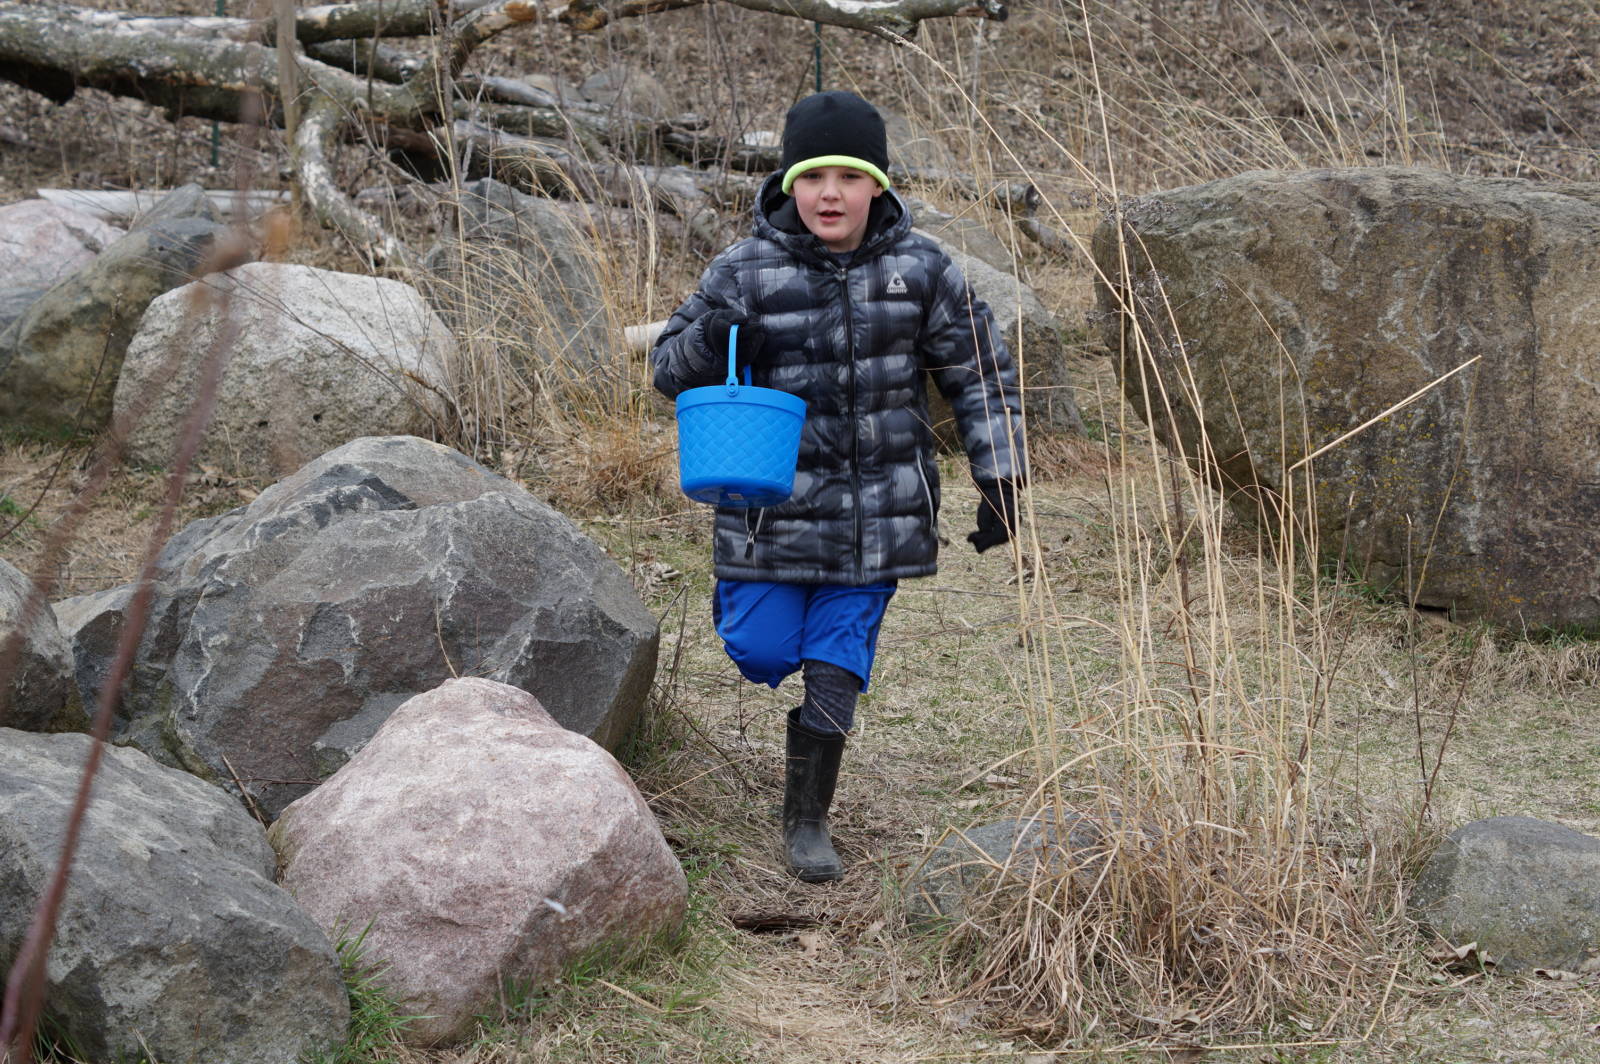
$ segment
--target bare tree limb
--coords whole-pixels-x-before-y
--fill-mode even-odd
[[[279,94],[276,50],[256,43],[220,38],[187,37],[131,27],[139,21],[77,19],[77,9],[60,9],[0,1],[0,76],[60,102],[70,98],[83,85],[139,98],[178,113],[233,122],[262,114],[261,100],[276,104]],[[306,80],[350,109],[365,111],[370,97],[372,109],[387,121],[417,121],[423,109],[405,88],[381,84],[371,87],[366,80],[321,63],[305,60],[299,64]]]
[[[477,47],[508,29],[547,17],[547,7],[533,0],[497,0],[474,11],[452,24],[449,39],[447,76],[452,79],[460,74],[470,56]]]
[[[964,16],[1004,21],[1008,13],[1002,0],[727,0],[736,6],[886,36],[909,36],[922,20]],[[357,0],[353,2],[301,9],[297,21],[297,35],[303,43],[346,38],[426,35],[438,26],[438,9],[431,0]],[[523,5],[534,11],[527,20],[557,20],[576,33],[594,33],[617,19],[638,17],[701,4],[707,0],[558,0],[523,0]],[[454,0],[449,9],[458,16],[501,4],[479,0]]]
[[[726,0],[743,8],[789,16],[860,31],[891,39],[911,37],[920,22],[932,18],[973,17],[1002,21],[1008,17],[1008,8],[999,0]]]
[[[708,0],[617,0],[608,4],[592,0],[571,0],[558,18],[574,32],[595,32],[603,28],[615,19],[636,17],[688,7],[703,5]]]
[[[341,190],[334,178],[331,155],[348,118],[347,114],[331,96],[314,96],[302,117],[293,145],[293,166],[305,201],[319,222],[338,231],[375,263],[409,265],[416,258],[405,245],[389,233],[377,218],[356,206]]]
[[[1034,218],[1023,218],[1016,221],[1021,232],[1047,251],[1063,259],[1076,260],[1087,254],[1085,248]]]
[[[313,59],[363,77],[369,76],[392,84],[403,84],[426,67],[428,61],[372,39],[350,39],[316,42],[305,46],[305,54]]]

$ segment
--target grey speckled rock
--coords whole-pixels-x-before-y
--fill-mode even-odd
[[[998,334],[1018,362],[1023,382],[1026,423],[1029,432],[1084,433],[1084,425],[1076,404],[1067,360],[1068,350],[1060,325],[1031,289],[1008,268],[994,266],[985,255],[995,255],[997,241],[970,234],[970,226],[957,226],[936,237],[965,277],[975,296],[990,306]],[[937,389],[929,387],[929,416],[941,447],[947,451],[958,451],[960,445],[950,406]],[[937,227],[924,235],[937,234]]]
[[[1536,967],[1590,971],[1600,954],[1600,840],[1563,826],[1526,817],[1499,817],[1467,823],[1450,834],[1419,876],[1409,901],[1413,916],[1456,947],[1473,942],[1505,973]]]
[[[90,261],[97,254],[123,235],[124,231],[95,217],[43,199],[17,201],[0,208],[0,288],[47,288]]]
[[[349,1006],[336,958],[327,937],[274,881],[275,859],[260,827],[227,795],[191,776],[161,767],[134,749],[107,747],[47,966],[47,1010],[69,1039],[92,1060],[137,1059],[146,1045],[164,1064],[296,1064],[304,1053],[325,1051],[343,1041]],[[0,728],[0,965],[10,968],[60,850],[63,832],[91,740],[83,735],[40,736]]]
[[[1104,859],[1107,821],[1067,811],[1060,816],[1060,826],[1068,830],[1065,848],[1058,844],[1058,824],[1042,815],[1024,818],[1009,818],[960,832],[951,831],[907,880],[905,890],[907,916],[915,926],[960,919],[974,898],[992,890],[998,882],[1025,883],[1041,871],[1047,874],[1079,873],[1093,868]]]
[[[187,415],[211,356],[226,357],[213,416],[200,443],[199,460],[231,471],[281,477],[328,450],[356,437],[409,433],[426,427],[440,393],[449,394],[448,370],[455,346],[443,323],[414,288],[391,279],[346,274],[284,263],[250,263],[167,292],[151,302],[126,353],[114,397],[119,416],[144,402],[150,405],[129,436],[128,455],[153,465],[170,465]]]
[[[20,319],[27,309],[48,290],[44,288],[24,286],[0,286],[0,335],[4,335],[7,329]],[[0,360],[0,374],[6,369],[4,362]]]
[[[0,725],[30,731],[87,730],[87,721],[72,678],[72,656],[49,603],[37,602],[30,610],[27,603],[33,587],[28,577],[0,559],[0,663],[4,663],[5,645],[20,632],[19,654],[8,675],[0,675]]]
[[[1521,629],[1572,626],[1600,632],[1600,477],[1600,327],[1595,278],[1600,275],[1600,185],[1455,175],[1414,168],[1374,167],[1250,173],[1130,200],[1121,213],[1132,274],[1128,284],[1099,290],[1105,342],[1115,353],[1131,324],[1120,319],[1119,299],[1130,301],[1156,348],[1148,358],[1117,359],[1132,406],[1226,486],[1239,510],[1277,530],[1279,500],[1306,495],[1289,473],[1296,462],[1420,392],[1422,396],[1314,460],[1318,543],[1363,568],[1364,581],[1403,600]],[[1118,229],[1107,219],[1094,234],[1094,257],[1107,278],[1121,278]]]
[[[1016,257],[996,234],[985,225],[977,212],[958,214],[947,213],[922,200],[903,195],[912,212],[916,229],[933,238],[948,250],[958,251],[981,260],[1001,271],[1014,274],[1017,269]]]
[[[424,260],[425,276],[417,282],[432,304],[469,344],[481,336],[523,373],[529,394],[575,381],[580,387],[596,387],[595,374],[631,374],[632,366],[615,358],[607,305],[593,259],[583,248],[584,232],[562,208],[548,199],[527,195],[487,177],[462,187],[459,232],[448,234],[428,252]]]
[[[687,887],[683,872],[634,784],[613,758],[591,741],[562,728],[524,691],[483,679],[452,680],[403,704],[353,759],[321,787],[290,805],[270,833],[285,858],[285,884],[325,927],[367,926],[366,956],[408,1013],[427,1016],[407,1030],[407,1038],[424,1044],[458,1039],[472,1033],[477,1015],[494,1010],[505,980],[544,982],[587,949],[603,942],[639,940],[679,924],[686,909]]]
[[[168,544],[159,562],[152,622],[142,643],[119,739],[231,789],[235,771],[261,806],[274,814],[348,760],[399,703],[456,675],[484,676],[530,691],[565,726],[611,748],[630,730],[647,697],[656,662],[658,627],[621,569],[567,519],[521,488],[448,448],[409,436],[354,440],[270,487],[247,507],[190,527]],[[73,616],[79,678],[104,674],[99,663],[124,599],[108,593]]]
[[[166,195],[135,227],[78,270],[65,277],[30,305],[0,338],[0,418],[41,432],[60,433],[73,426],[82,408],[86,408],[85,428],[93,429],[110,420],[112,398],[124,354],[144,312],[155,297],[185,283],[212,250],[225,226],[197,186],[188,186]]]

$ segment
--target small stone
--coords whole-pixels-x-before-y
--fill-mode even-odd
[[[1449,835],[1419,875],[1408,902],[1415,917],[1451,945],[1477,943],[1477,953],[1493,958],[1498,972],[1518,972],[1536,968],[1579,971],[1600,946],[1600,840],[1554,823],[1513,815],[1476,821],[1458,828]]]

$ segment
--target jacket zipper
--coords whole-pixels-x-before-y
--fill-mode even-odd
[[[754,544],[764,520],[765,507],[755,509],[756,517],[753,527],[750,518],[751,511],[747,509],[745,513],[745,520],[747,532],[747,537],[744,554],[744,558],[748,560],[753,556]]]
[[[859,444],[855,348],[854,344],[852,307],[848,284],[848,270],[842,266],[836,268],[836,275],[840,284],[843,305],[848,373],[848,403],[851,438],[850,465],[853,504],[852,508],[854,543],[854,568],[855,582],[860,585],[864,580],[862,504],[859,465]]]
[[[917,470],[922,486],[930,517],[930,531],[937,538],[937,516],[931,488],[919,455],[915,462]]]

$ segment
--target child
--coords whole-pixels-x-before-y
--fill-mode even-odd
[[[788,715],[783,830],[787,864],[805,882],[837,880],[844,870],[829,837],[827,816],[858,694],[867,689],[881,619],[900,579],[933,574],[938,543],[939,484],[923,382],[927,369],[950,401],[982,500],[970,542],[980,553],[1011,538],[1024,466],[1016,370],[988,311],[935,241],[913,232],[909,209],[889,187],[885,125],[873,106],[850,92],[825,92],[802,99],[786,115],[781,171],[767,178],[757,196],[753,234],[714,258],[695,293],[673,314],[652,352],[655,386],[670,398],[691,387],[720,383],[726,377],[730,325],[738,324],[735,360],[752,371],[755,384],[800,396],[807,409],[792,498],[778,506],[753,510],[717,508],[714,525],[715,629],[744,677],[776,688],[784,677],[803,669],[804,701]]]

